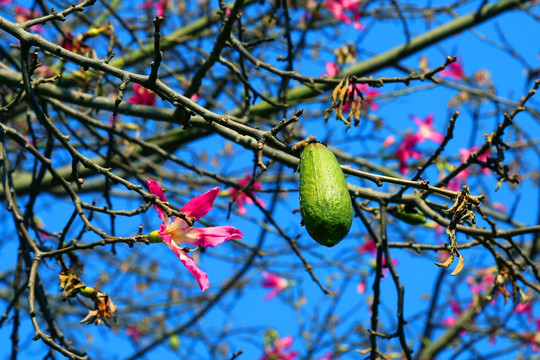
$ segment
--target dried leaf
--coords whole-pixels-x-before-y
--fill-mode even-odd
[[[366,348],[368,349],[364,349],[362,350],[356,349],[356,352],[361,354],[364,355],[369,354],[367,353],[371,352],[371,348]]]
[[[507,301],[510,296],[510,294],[503,285],[496,285],[496,287],[503,296],[504,298],[504,303],[506,306]]]
[[[422,56],[419,60],[418,65],[420,69],[424,72],[429,72],[429,65],[427,56]]]
[[[465,258],[461,255],[459,255],[459,261],[456,267],[452,273],[450,274],[453,276],[457,275],[458,274],[463,270],[464,266]]]
[[[68,268],[67,273],[62,272],[58,274],[60,282],[60,287],[63,291],[62,292],[62,296],[64,299],[73,297],[77,295],[78,291],[86,286],[71,269]]]
[[[450,254],[450,256],[443,262],[435,262],[435,266],[436,265],[440,267],[448,268],[452,263],[454,259],[454,254]]]
[[[85,318],[80,321],[81,324],[91,324],[100,325],[108,322],[108,320],[112,318],[116,323],[116,318],[117,308],[115,304],[112,300],[109,295],[98,290],[99,291],[95,291],[94,300],[94,310],[89,310],[88,314]]]

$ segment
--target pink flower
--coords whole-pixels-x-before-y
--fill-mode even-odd
[[[480,147],[476,146],[474,146],[469,149],[460,149],[460,158],[461,162],[463,162],[467,161],[472,153],[477,151]],[[487,150],[479,154],[477,158],[479,161],[486,162],[488,161],[489,150]],[[486,168],[482,168],[481,172],[487,175],[490,174],[490,170]]]
[[[451,316],[444,319],[441,323],[443,325],[447,326],[451,326],[455,325],[455,324],[457,320],[455,317]]]
[[[361,254],[368,253],[369,253],[375,256],[377,252],[377,248],[375,243],[373,239],[371,238],[366,238],[363,245],[360,245],[357,249]]]
[[[353,26],[355,29],[362,30],[366,28],[360,22],[360,15],[359,8],[361,4],[362,0],[327,0],[326,3],[328,10],[332,13],[335,18],[343,21],[346,25],[350,25],[351,22],[349,18],[345,13],[346,10],[352,12],[353,18]]]
[[[126,329],[126,333],[134,342],[138,342],[140,339],[142,335],[142,334],[139,329],[135,326],[128,326]]]
[[[356,289],[359,294],[364,294],[366,290],[366,279],[363,277],[361,281],[358,284]]]
[[[35,10],[33,11],[28,8],[19,5],[15,5],[14,8],[15,14],[15,18],[17,22],[24,22],[40,17],[40,16],[39,12]],[[30,28],[31,29],[41,34],[43,34],[45,31],[44,27],[40,25],[35,25]]]
[[[362,246],[361,244],[357,249],[361,254],[366,254],[366,253],[370,254],[375,258],[377,255],[377,248],[375,243],[372,238],[367,238]],[[384,256],[382,257],[383,275],[386,275],[388,272],[388,268],[384,266],[388,263],[386,263],[386,257]],[[361,291],[365,291],[365,284],[360,283],[357,287],[357,292],[362,293]],[[374,270],[376,267],[376,260],[369,260]],[[391,259],[391,263],[395,266],[398,265],[398,261],[394,259]],[[364,277],[361,281],[365,281]]]
[[[364,105],[361,109],[369,109],[373,111],[378,111],[378,104],[373,98],[381,94],[378,90],[370,89],[370,86],[367,84],[358,84],[352,85],[352,83],[349,87],[347,94],[345,98],[345,102],[343,106],[343,111],[344,113],[348,112],[350,108],[350,104],[349,99],[351,92],[355,91],[354,96],[355,99],[357,95],[357,91],[361,91],[364,99],[363,103]],[[356,92],[353,88],[356,88]]]
[[[448,185],[448,189],[456,191],[460,189],[462,184],[464,184],[471,173],[468,167],[458,174],[450,181]],[[460,160],[462,163],[467,161],[472,153],[480,148],[474,146],[469,149],[459,149],[460,155]],[[479,161],[487,162],[487,158],[490,151],[486,151],[481,154],[477,157]],[[482,168],[481,172],[486,175],[490,176],[490,170],[487,168]]]
[[[536,353],[540,351],[540,318],[536,318],[536,325],[537,329],[536,332],[530,332],[522,339],[522,343],[525,345],[530,345],[532,349],[532,351]]]
[[[439,74],[442,77],[449,77],[455,80],[455,81],[459,81],[463,79],[465,76],[462,62],[459,60],[448,65],[448,67],[441,71]]]
[[[156,98],[155,93],[147,89],[138,83],[134,83],[133,86],[134,94],[128,100],[129,103],[152,106],[155,104]]]
[[[395,155],[396,159],[399,161],[400,167],[400,172],[403,174],[407,173],[408,170],[407,161],[411,158],[417,159],[422,158],[422,154],[414,149],[416,145],[419,141],[417,133],[412,135],[407,135],[403,140],[396,150]]]
[[[457,302],[453,300],[450,300],[449,304],[451,308],[455,315],[460,315],[462,311]]]
[[[73,51],[73,42],[74,38],[72,33],[70,32],[72,31],[66,31],[66,35],[62,40],[60,46],[66,49],[66,50]]]
[[[339,70],[339,68],[335,63],[331,62],[326,62],[325,66],[326,70],[326,74],[331,77],[335,76],[338,74]]]
[[[12,0],[0,0],[0,6],[6,6],[11,4],[12,2]]]
[[[446,318],[442,321],[442,325],[450,326],[454,326],[457,322],[457,318],[461,315],[462,311],[457,302],[453,300],[450,300],[449,303],[451,309],[455,316],[451,316]],[[461,330],[459,335],[463,336],[466,332],[465,330]]]
[[[253,204],[253,200],[243,192],[238,195],[239,189],[232,188],[230,194],[230,195],[234,200],[238,206],[238,210],[240,214],[246,214],[246,208],[243,204]],[[251,182],[251,176],[247,173],[244,178],[238,182],[238,186],[239,185],[243,187],[247,185]],[[250,190],[253,191],[262,190],[262,186],[259,182],[255,182],[250,186]],[[257,197],[256,199],[262,207],[266,206],[265,202],[261,199]]]
[[[262,273],[264,280],[260,283],[264,287],[271,288],[272,290],[271,292],[265,295],[264,300],[268,300],[277,296],[278,293],[289,286],[289,281],[274,274],[266,272]]]
[[[496,202],[492,204],[492,207],[497,210],[503,213],[505,213],[507,212],[507,208],[506,207],[503,203],[499,202]]]
[[[460,175],[458,174],[459,175],[449,181],[448,184],[446,188],[453,191],[459,191],[461,187],[461,181],[458,179],[456,178]]]
[[[531,323],[534,321],[533,312],[532,306],[530,301],[525,302],[527,303],[520,303],[515,306],[514,312],[517,313],[525,314],[529,323]]]
[[[431,140],[436,143],[440,144],[444,139],[444,135],[434,130],[433,129],[433,123],[434,115],[430,114],[422,121],[418,116],[411,116],[412,119],[419,128],[416,134],[420,143],[424,142],[427,139]]]
[[[182,219],[176,216],[172,222],[165,211],[156,205],[154,205],[160,218],[164,222],[160,226],[159,234],[162,240],[174,253],[178,258],[195,277],[202,291],[209,289],[209,283],[207,274],[198,268],[192,258],[187,255],[188,250],[178,245],[185,242],[202,247],[214,247],[230,239],[240,239],[243,235],[239,230],[231,226],[224,226],[200,228],[192,228]],[[208,213],[212,209],[212,205],[219,192],[219,187],[216,187],[203,194],[196,196],[183,206],[180,211],[189,217],[193,217],[198,220]],[[157,182],[151,179],[146,179],[146,181],[151,193],[156,196],[163,202],[167,201],[164,195],[163,190]]]
[[[470,276],[467,277],[466,280],[470,287],[471,293],[475,294],[486,291],[494,282],[495,278],[493,274],[492,268],[485,268],[487,269],[482,269],[478,271],[478,275],[476,277]]]
[[[325,354],[325,356],[318,359],[319,360],[332,360],[332,353],[327,351]]]
[[[383,148],[387,148],[392,145],[395,141],[395,137],[392,135],[391,135],[386,138],[385,139],[383,143]]]
[[[142,4],[141,3],[141,8],[146,9],[155,9],[157,17],[158,16],[164,16],[164,14],[168,6],[168,0],[162,0],[156,1],[148,0],[144,0]]]
[[[272,347],[266,349],[263,355],[259,360],[293,360],[300,355],[298,352],[289,350],[294,340],[293,336],[289,336],[284,338],[276,338],[273,343]]]

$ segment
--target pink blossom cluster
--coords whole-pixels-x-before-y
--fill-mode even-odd
[[[164,16],[165,12],[169,5],[169,1],[167,0],[144,0],[142,4],[141,3],[141,8],[146,9],[151,9],[155,10],[157,16]]]
[[[295,351],[291,351],[290,349],[294,340],[293,336],[289,336],[282,338],[276,338],[271,346],[266,349],[263,355],[259,360],[294,360],[299,356],[299,352]]]
[[[230,192],[230,196],[235,202],[238,208],[238,212],[241,214],[246,214],[246,209],[245,204],[249,204],[249,205],[253,204],[253,200],[244,192],[239,193],[240,189],[232,188]],[[247,174],[242,180],[238,181],[238,185],[244,187],[251,183],[251,175]],[[262,190],[262,184],[258,182],[254,182],[250,187],[250,190],[253,191]],[[256,200],[262,207],[266,206],[265,202],[261,199],[257,197]]]
[[[363,244],[358,246],[357,251],[361,254],[370,254],[375,258],[377,255],[377,248],[375,242],[372,238],[366,238]],[[359,294],[364,294],[366,290],[366,276],[362,276],[362,278],[358,285],[356,289]],[[384,255],[382,258],[382,266],[384,267],[382,271],[383,277],[388,273],[388,269],[389,268],[385,267],[386,263],[386,258]],[[390,259],[393,266],[398,266],[398,261],[394,259]],[[375,264],[374,259],[372,262],[375,269]]]
[[[407,163],[409,159],[419,159],[423,157],[423,154],[417,150],[416,146],[426,140],[430,140],[439,144],[444,140],[444,135],[441,133],[433,129],[434,114],[430,114],[423,120],[416,116],[411,116],[412,119],[418,127],[417,133],[406,135],[395,151],[394,157],[398,160],[401,174],[405,174],[408,170],[408,165]],[[390,136],[385,139],[383,146],[386,148],[395,142],[395,136]]]
[[[15,13],[15,17],[17,22],[24,22],[40,17],[39,11],[34,10],[30,10],[30,9],[16,4],[13,8]],[[40,25],[33,25],[30,29],[42,34],[46,33],[44,27]],[[1,5],[7,5],[11,3],[11,1],[2,0],[4,1]]]
[[[448,187],[450,189],[456,191],[461,188],[461,185],[465,183],[471,172],[470,168],[466,168],[457,175],[449,182]],[[459,149],[460,156],[460,160],[462,163],[467,161],[472,153],[476,152],[480,147],[474,146],[469,149]],[[486,162],[489,154],[489,150],[487,150],[479,154],[477,158],[479,161]],[[490,175],[490,170],[487,168],[482,168],[481,172],[486,175]]]
[[[336,19],[341,20],[344,24],[349,25],[351,24],[351,20],[347,14],[348,12],[352,13],[353,23],[353,28],[360,30],[366,29],[364,25],[360,24],[360,13],[359,9],[362,2],[362,0],[327,0],[326,3],[327,8],[333,15]]]

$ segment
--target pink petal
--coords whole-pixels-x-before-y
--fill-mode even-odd
[[[361,24],[360,23],[360,15],[358,11],[359,10],[354,10],[353,15],[353,27],[358,30],[364,30],[365,28],[365,26]]]
[[[443,70],[438,74],[442,77],[450,77],[456,81],[459,81],[463,79],[465,75],[463,68],[463,66],[461,62],[454,62],[449,65],[446,69]]]
[[[248,173],[246,173],[244,178],[242,180],[238,181],[238,184],[243,187],[247,185],[251,180],[251,175]],[[234,190],[238,191],[235,187]]]
[[[395,138],[392,134],[385,139],[383,143],[383,147],[386,148],[393,144],[395,142]]]
[[[461,314],[461,310],[459,306],[456,301],[451,300],[450,302],[450,306],[455,315],[459,315]]]
[[[292,345],[292,341],[293,343],[294,339],[292,336],[287,336],[276,341],[276,347],[281,348],[290,348]]]
[[[365,91],[369,89],[370,88],[368,84],[357,84],[353,85],[355,86],[357,90],[361,91]],[[352,85],[350,85],[349,88],[350,91],[352,89]]]
[[[364,294],[366,290],[366,283],[364,281],[360,281],[362,282],[358,282],[360,283],[358,284],[356,289],[359,294]]]
[[[244,215],[247,211],[247,210],[242,201],[239,201],[239,196],[236,200],[237,206],[238,208],[238,212],[242,215]]]
[[[265,280],[261,281],[261,285],[265,287],[274,287],[278,286],[278,285],[282,279],[282,278],[275,274],[264,271],[263,271],[262,275],[264,279]]]
[[[244,202],[251,205],[254,203],[252,199],[248,196],[245,194],[240,195],[243,196],[243,202]]]
[[[430,127],[432,126],[434,118],[434,115],[433,114],[429,114],[424,120],[424,124]]]
[[[162,202],[166,202],[167,201],[164,195],[162,187],[155,181],[147,177],[146,181],[149,189],[151,193],[152,194],[158,197]],[[163,209],[158,206],[154,204],[154,208],[158,211],[158,215],[163,222],[168,217],[166,213]]]
[[[166,233],[166,226],[162,224],[160,227],[160,234],[163,240],[167,245],[174,253],[177,257],[189,271],[193,274],[197,281],[202,291],[206,291],[209,287],[209,282],[207,274],[197,267],[193,259],[190,257],[183,251],[178,248],[172,240],[172,236]]]
[[[264,300],[266,301],[271,299],[277,296],[278,292],[278,291],[279,290],[275,289],[273,290],[269,293],[264,296]]]
[[[203,247],[214,247],[228,240],[233,239],[240,239],[244,236],[237,228],[230,226],[220,226],[216,227],[195,228],[190,231],[197,233],[197,240],[194,241],[193,244]]]
[[[134,93],[128,100],[129,103],[153,106],[156,100],[156,94],[137,83],[134,83],[133,86]]]
[[[154,180],[147,178],[146,181],[149,189],[152,194],[158,197],[161,201],[165,202],[167,201],[164,194],[162,187]]]
[[[332,77],[336,75],[339,71],[339,69],[335,63],[331,62],[326,62],[325,66],[327,74]]]
[[[406,174],[408,172],[408,168],[406,162],[401,162],[400,160],[400,170],[401,174]]]
[[[429,139],[437,143],[442,143],[444,139],[444,135],[441,133],[434,131],[432,131],[430,135]]]
[[[212,209],[212,205],[219,193],[220,189],[219,187],[216,187],[203,194],[196,196],[187,203],[182,207],[181,212],[183,212],[189,217],[194,217],[198,220],[208,213]]]
[[[277,296],[278,293],[289,286],[289,282],[285,279],[275,274],[264,271],[262,274],[264,279],[260,282],[263,287],[271,288],[272,290],[271,292],[265,295],[264,300],[268,300]]]
[[[264,208],[266,208],[266,203],[261,199],[257,197],[256,199],[260,205]]]
[[[460,160],[463,162],[467,161],[472,151],[473,153],[474,149],[473,151],[474,147],[470,149],[463,149],[463,148],[459,150],[460,156]]]
[[[507,211],[506,207],[503,203],[499,202],[495,202],[497,203],[493,203],[493,208],[496,209],[501,212],[505,212]]]
[[[452,317],[448,317],[450,318],[447,318],[442,321],[442,325],[451,326],[455,325],[456,321],[456,319]]]
[[[348,25],[350,24],[350,20],[346,15],[346,14],[340,11],[336,14],[335,13],[335,17],[342,20],[346,25]]]
[[[328,352],[326,352],[324,357],[317,359],[320,360],[332,360],[332,353],[327,351]]]
[[[418,116],[412,115],[411,114],[411,118],[417,126],[421,127],[424,123]]]

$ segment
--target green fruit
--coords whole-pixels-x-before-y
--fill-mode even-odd
[[[349,232],[353,218],[352,204],[347,185],[344,175],[333,153],[324,145],[320,143],[311,143],[304,148],[300,163],[300,211],[306,230],[313,239],[322,245],[332,247],[341,241]]]

